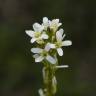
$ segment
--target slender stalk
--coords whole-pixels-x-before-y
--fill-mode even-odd
[[[54,67],[51,63],[50,65],[47,61],[47,67],[46,65],[43,69],[43,74],[44,84],[44,88],[45,96],[54,96],[56,92],[56,84],[57,86],[56,82],[55,73]]]

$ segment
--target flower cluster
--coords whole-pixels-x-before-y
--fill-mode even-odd
[[[56,64],[57,60],[56,56],[57,52],[59,56],[63,56],[63,53],[62,46],[68,46],[72,45],[72,42],[69,40],[64,40],[63,42],[63,40],[65,37],[64,30],[62,28],[58,28],[63,24],[59,22],[59,19],[53,19],[52,21],[50,20],[46,17],[43,18],[43,22],[42,24],[36,23],[33,24],[33,31],[31,30],[26,30],[26,34],[30,36],[31,38],[31,43],[37,43],[37,45],[38,47],[30,49],[32,50],[30,51],[34,53],[33,57],[35,58],[35,62],[42,62],[43,60],[47,60],[48,62],[52,64]]]

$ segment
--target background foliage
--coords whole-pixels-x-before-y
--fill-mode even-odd
[[[25,34],[25,30],[28,29],[32,29],[32,24],[37,21],[41,23],[42,17],[46,16],[50,19],[56,18],[60,18],[60,19],[63,24],[62,28],[64,28],[67,35],[66,39],[70,39],[73,41],[73,45],[70,47],[64,48],[64,55],[60,60],[60,64],[68,64],[70,67],[67,69],[58,70],[57,74],[58,86],[58,91],[56,96],[96,96],[96,64],[96,10],[96,1],[94,0],[0,0],[0,96],[38,96],[37,90],[41,87],[42,87],[42,75],[41,71],[42,67],[42,64],[35,64],[33,59],[30,50],[33,46],[30,42],[30,38]]]

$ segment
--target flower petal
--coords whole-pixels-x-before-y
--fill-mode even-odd
[[[58,31],[60,31],[63,36],[64,30],[62,28]]]
[[[57,48],[57,53],[58,51],[59,56],[63,56],[63,52],[62,48]]]
[[[55,44],[50,44],[50,48],[56,48]]]
[[[30,30],[27,30],[25,31],[28,36],[33,37],[34,35],[34,31]]]
[[[44,26],[43,26],[38,23],[34,23],[33,26],[33,30],[34,28],[35,32],[41,32],[44,28]]]
[[[34,39],[33,37],[30,42],[33,43],[36,41],[35,37]]]
[[[56,64],[56,61],[54,57],[53,59],[53,57],[49,55],[45,58],[52,64]]]
[[[42,56],[37,57],[39,58],[35,58],[35,62],[40,62],[45,58]]]
[[[50,27],[52,23],[53,22],[49,20],[49,25]]]
[[[54,22],[58,24],[59,23],[59,19],[53,19]]]
[[[43,49],[39,48],[33,48],[32,47],[31,52],[36,53],[42,53]]]
[[[60,40],[58,41],[62,41],[63,37],[64,36],[62,36],[64,31],[65,30],[61,29],[60,30],[56,32],[56,37],[57,41]]]
[[[66,34],[64,34],[62,38],[64,38],[62,40],[65,38]]]
[[[38,54],[36,54],[32,56],[34,57],[32,58],[37,58],[41,55]]]
[[[58,27],[62,25],[62,23],[60,23],[59,22]]]
[[[46,26],[50,25],[49,24],[48,18],[46,17],[44,17],[43,20],[43,24]]]
[[[44,23],[48,22],[48,18],[47,17],[43,17],[43,23]]]
[[[48,39],[48,35],[44,33],[44,34],[41,35],[41,38],[46,39]]]
[[[48,52],[50,49],[50,43],[47,43],[45,47],[45,50]]]
[[[68,46],[72,45],[72,41],[68,40],[66,40],[62,42],[62,46]]]

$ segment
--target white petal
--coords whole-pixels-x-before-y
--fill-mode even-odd
[[[56,32],[56,36],[57,42],[58,40],[62,41],[63,37],[62,36],[64,31],[65,30],[61,29],[60,30]]]
[[[66,35],[66,33],[65,35],[64,33],[62,41],[65,37]]]
[[[45,58],[52,64],[56,64],[56,61],[54,57],[53,59],[53,57],[49,55]]]
[[[50,23],[51,26],[55,26],[54,25],[58,27],[59,19],[53,19]]]
[[[64,31],[62,28],[59,30],[62,35],[63,35]]]
[[[47,17],[43,17],[43,23],[44,23],[48,22],[48,18]]]
[[[48,52],[50,49],[50,43],[47,43],[45,47],[45,50]]]
[[[68,46],[72,45],[72,41],[68,40],[62,42],[62,46]]]
[[[41,55],[38,54],[36,54],[32,56],[34,57],[32,58],[37,58]]]
[[[35,62],[40,62],[45,58],[42,56],[37,57],[39,58],[35,58]]]
[[[59,22],[58,27],[62,25],[62,23],[60,23]]]
[[[48,35],[46,34],[42,34],[41,37],[42,38],[44,39],[48,39]]]
[[[43,18],[43,23],[44,25],[48,24],[48,18],[46,17]]]
[[[59,19],[55,19],[53,20],[57,23],[59,23]]]
[[[33,26],[33,30],[34,28],[35,32],[41,32],[44,28],[44,26],[43,26],[38,23],[34,23]]]
[[[25,31],[28,36],[33,37],[34,35],[34,31],[30,30],[27,30]]]
[[[55,44],[50,44],[50,48],[56,48]]]
[[[50,27],[52,23],[53,22],[49,20],[49,25]]]
[[[59,56],[63,56],[63,50],[61,48],[57,48],[57,53],[58,51]]]
[[[39,48],[33,48],[32,47],[31,52],[36,53],[42,53],[43,49]]]
[[[34,39],[33,37],[30,42],[33,43],[36,41],[35,37]]]

